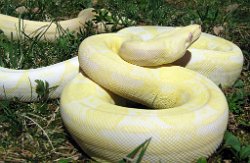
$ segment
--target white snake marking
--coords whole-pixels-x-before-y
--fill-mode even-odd
[[[117,33],[95,35],[84,40],[79,47],[79,58],[74,58],[54,65],[36,69],[22,70],[13,70],[5,68],[0,68],[0,99],[17,97],[24,101],[36,101],[35,84],[35,79],[47,80],[51,86],[60,86],[49,97],[58,98],[61,94],[61,114],[65,125],[71,134],[85,152],[97,159],[116,162],[125,156],[148,138],[153,138],[143,159],[144,162],[191,162],[202,156],[206,157],[213,153],[222,141],[224,132],[226,130],[228,115],[228,106],[224,95],[216,85],[220,84],[224,87],[231,86],[239,76],[243,66],[243,57],[240,49],[235,45],[227,40],[204,33],[200,33],[200,28],[196,24],[183,28],[149,26],[125,28]],[[10,16],[0,15],[0,29],[9,37],[13,36],[17,39],[21,36],[17,29],[18,19]],[[80,27],[84,25],[85,21],[93,19],[92,9],[87,9],[77,18],[66,21],[58,22],[63,28],[72,31],[78,31]],[[140,109],[117,106],[121,101],[116,94],[143,104],[152,109]],[[37,29],[50,24],[45,22],[37,22],[24,20],[23,25],[25,32],[32,37]],[[43,39],[53,40],[58,36],[56,25],[52,23]],[[83,71],[87,76],[79,72],[79,65]],[[152,54],[160,55],[160,58],[153,56]]]

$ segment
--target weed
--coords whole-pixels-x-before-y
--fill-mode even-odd
[[[242,161],[246,160],[244,161],[250,160],[250,145],[244,145],[240,142],[238,138],[231,133],[230,132],[226,132],[225,134],[224,141],[224,146],[222,147],[229,149],[231,151],[235,158],[235,161]]]
[[[207,163],[207,162],[206,158],[202,157],[200,158],[195,162],[198,163]]]
[[[151,138],[148,139],[144,141],[146,142],[144,142],[140,145],[137,147],[123,159],[119,161],[119,163],[123,163],[134,162],[139,163],[141,162],[144,155],[148,147],[151,140]],[[137,154],[138,156],[136,160],[136,158]],[[137,153],[140,152],[139,154]]]
[[[37,98],[39,99],[37,100],[43,103],[46,103],[47,102],[49,98],[49,94],[54,91],[56,91],[54,90],[58,87],[54,86],[56,87],[49,87],[49,83],[46,81],[39,80],[35,80],[35,81],[37,84],[36,88],[36,92],[38,96]]]
[[[236,114],[240,114],[244,112],[243,108],[244,108],[243,106],[245,102],[246,98],[245,97],[247,96],[243,88],[244,88],[244,84],[242,80],[238,80],[234,85],[235,90],[234,92],[227,95],[227,100],[229,104],[229,108],[231,112]]]

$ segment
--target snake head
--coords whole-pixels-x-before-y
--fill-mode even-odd
[[[169,32],[169,34],[165,35],[162,39],[166,40],[165,41],[164,43],[166,48],[168,52],[168,56],[166,57],[170,57],[169,56],[173,58],[172,62],[184,56],[184,55],[189,47],[200,37],[201,33],[201,27],[202,26],[194,24],[196,25],[191,25],[183,27],[180,27],[176,28]]]
[[[201,26],[199,25],[188,25],[190,26],[183,27],[183,32],[188,33],[188,35],[186,41],[185,47],[187,48],[200,37],[201,33]]]
[[[198,25],[188,25],[190,26],[174,28],[170,31],[163,32],[151,39],[146,41],[142,40],[135,40],[131,39],[123,43],[120,49],[119,54],[123,59],[130,63],[141,66],[157,66],[174,62],[184,56],[189,46],[198,39],[201,33],[201,27]]]

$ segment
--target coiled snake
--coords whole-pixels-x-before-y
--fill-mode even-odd
[[[58,98],[61,94],[61,114],[65,125],[73,137],[83,150],[93,157],[107,161],[116,162],[125,156],[148,138],[153,138],[143,159],[144,162],[190,162],[202,156],[208,157],[221,143],[227,125],[228,115],[228,106],[224,95],[217,85],[221,84],[224,87],[231,86],[239,76],[242,68],[243,58],[241,51],[236,45],[224,39],[201,32],[200,25],[192,25],[185,27],[166,27],[150,26],[128,27],[116,33],[102,34],[89,37],[82,42],[79,48],[79,57],[75,58],[50,66],[36,69],[22,70],[13,70],[5,68],[0,68],[0,99],[16,97],[24,101],[36,101],[35,85],[35,79],[47,80],[51,86],[59,86],[49,97]],[[60,22],[61,27],[70,31],[78,31],[85,21],[93,19],[92,8],[82,11],[78,18]],[[20,33],[17,29],[18,19],[10,16],[0,15],[0,28],[7,36],[16,38],[20,37]],[[50,23],[29,21],[24,20],[23,25],[26,34],[32,35],[32,32],[43,26],[47,26]],[[120,96],[142,104],[151,109],[130,108],[123,106]],[[52,23],[45,34],[44,39],[52,40],[58,36],[56,24]],[[82,69],[79,71],[79,64]]]

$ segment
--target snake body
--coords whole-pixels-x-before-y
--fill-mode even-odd
[[[20,37],[24,37],[25,35],[32,38],[41,35],[40,41],[41,40],[52,40],[52,41],[59,37],[66,30],[70,32],[79,32],[86,22],[93,19],[94,17],[93,9],[89,8],[84,10],[80,12],[77,18],[72,19],[63,21],[53,22],[46,22],[34,21],[19,19],[15,17],[0,14],[0,28],[8,38],[19,39]]]
[[[116,162],[122,158],[147,139],[152,138],[143,160],[145,162],[191,162],[202,156],[208,157],[221,143],[227,125],[228,113],[228,106],[224,95],[216,85],[220,84],[225,87],[232,85],[239,76],[242,68],[243,58],[241,51],[236,45],[224,39],[200,32],[199,26],[194,25],[182,28],[149,26],[135,27],[128,27],[116,33],[102,34],[89,37],[82,42],[79,48],[79,57],[47,67],[27,70],[15,70],[0,68],[0,99],[18,97],[24,101],[31,101],[36,99],[34,79],[40,79],[48,81],[51,86],[59,86],[56,91],[51,94],[51,98],[61,97],[61,114],[65,125],[73,137],[85,152],[96,158],[112,162]],[[150,109],[130,108],[123,106],[120,96],[143,104]],[[4,31],[8,31],[4,25],[0,24],[0,28]],[[150,55],[152,54],[159,55],[161,59]],[[13,22],[13,18],[7,17]],[[78,70],[80,66],[82,71]]]

